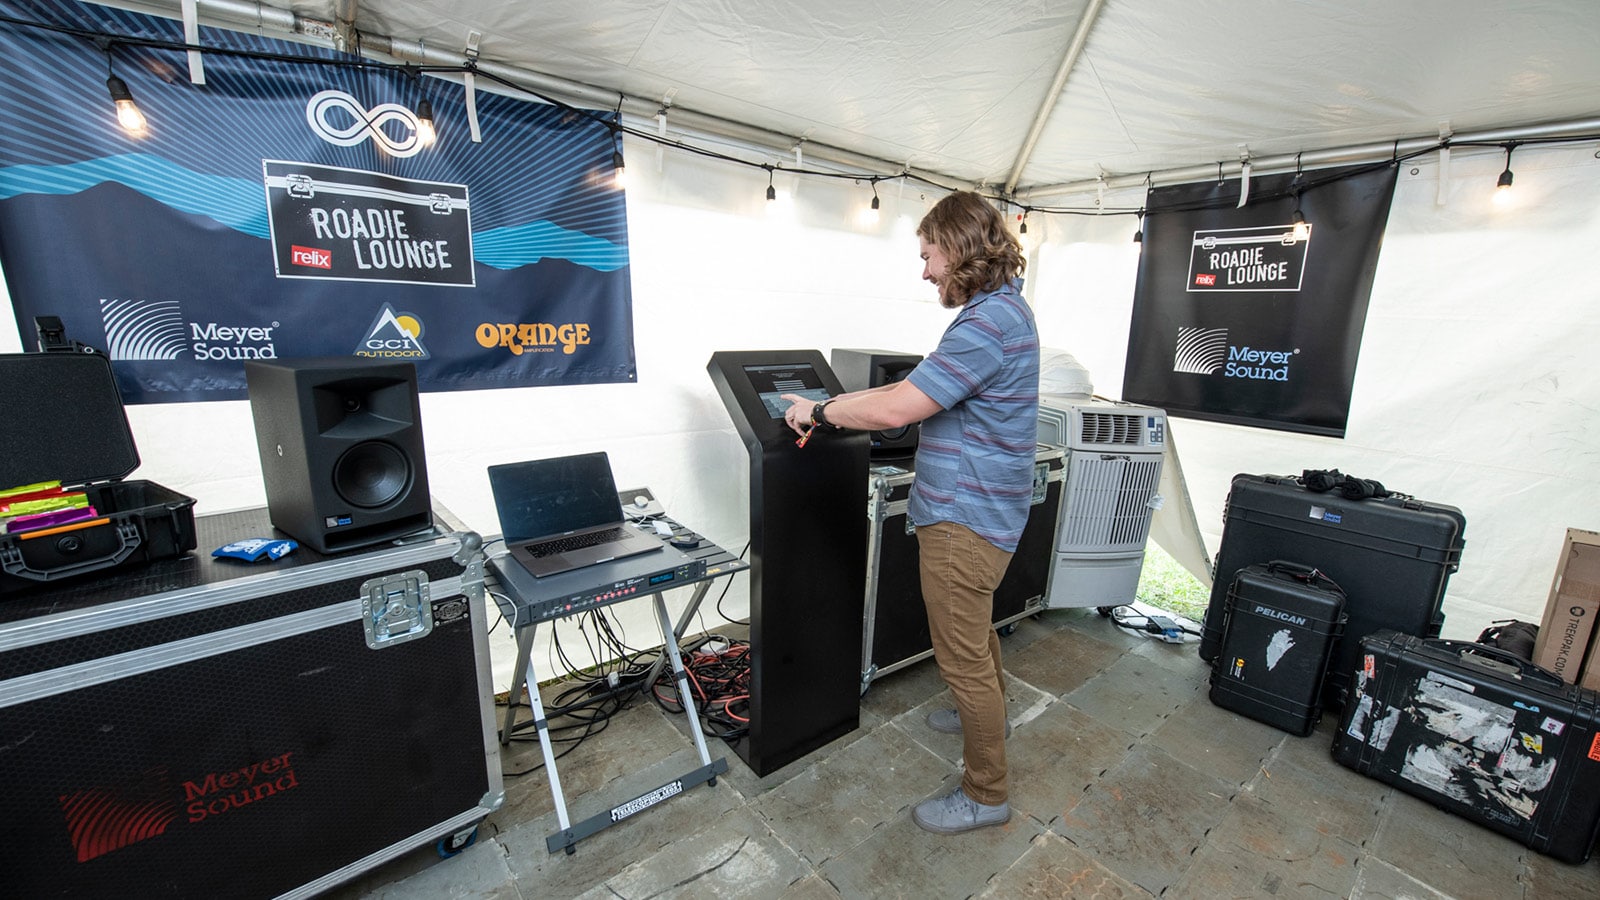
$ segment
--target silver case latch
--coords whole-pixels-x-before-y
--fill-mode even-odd
[[[423,571],[415,570],[369,579],[361,585],[362,619],[367,646],[373,650],[424,637],[431,632],[434,624],[428,575]]]

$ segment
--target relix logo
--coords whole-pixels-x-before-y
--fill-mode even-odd
[[[299,245],[291,245],[291,264],[298,266],[303,266],[324,269],[332,269],[332,257],[330,249],[312,248]]]

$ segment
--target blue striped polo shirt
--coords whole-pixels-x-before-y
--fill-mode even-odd
[[[1034,316],[1020,293],[1020,283],[1014,280],[995,292],[977,294],[959,310],[934,351],[911,372],[907,379],[944,408],[922,422],[915,462],[916,474],[907,510],[912,522],[920,526],[947,520],[964,526],[1001,549],[1014,552],[1027,520],[1032,496],[1037,434],[1039,366],[1039,346]]]

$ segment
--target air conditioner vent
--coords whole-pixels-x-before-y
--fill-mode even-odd
[[[1082,415],[1081,442],[1108,445],[1140,445],[1142,437],[1141,427],[1143,418],[1137,414],[1106,413],[1084,411]]]

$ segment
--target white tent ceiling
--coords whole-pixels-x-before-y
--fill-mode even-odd
[[[299,0],[282,9],[245,0],[199,0],[200,22],[282,34],[290,28],[401,59],[438,64],[461,63],[474,42],[486,71],[504,71],[562,101],[623,109],[631,124],[649,123],[669,99],[669,136],[724,134],[781,159],[800,143],[806,162],[828,160],[889,173],[907,169],[966,184],[1015,185],[1020,196],[1105,178],[1141,181],[1150,173],[1313,152],[1387,145],[1398,139],[1436,140],[1442,127],[1462,139],[1541,125],[1540,133],[1594,131],[1600,116],[1600,6],[1592,0],[1081,0],[996,3],[973,0],[591,0],[579,4],[513,0]],[[181,0],[135,0],[120,4],[177,17]]]

